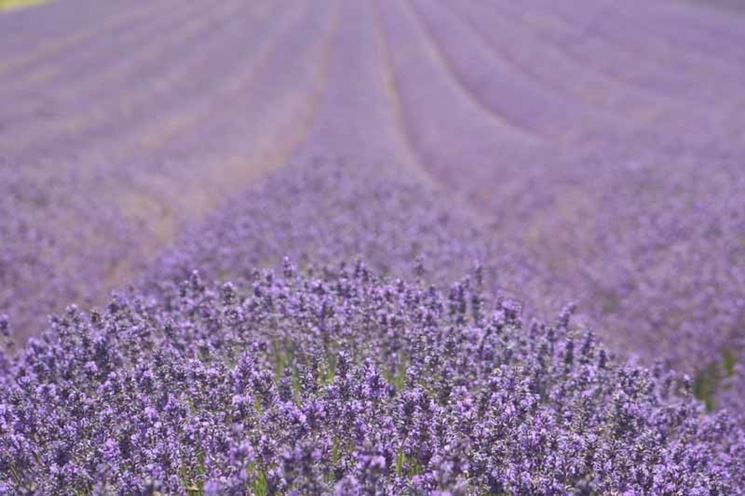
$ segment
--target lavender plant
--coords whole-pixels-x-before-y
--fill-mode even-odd
[[[396,279],[380,278],[359,261],[315,276],[301,274],[286,260],[282,272],[256,271],[236,284],[208,285],[195,273],[181,285],[172,285],[159,303],[132,292],[116,296],[105,309],[85,313],[73,307],[54,319],[46,333],[15,357],[4,357],[0,403],[0,485],[5,493],[282,494],[735,494],[743,484],[744,434],[722,414],[706,416],[691,395],[691,380],[659,368],[635,368],[615,359],[588,331],[572,328],[570,306],[553,322],[523,322],[520,307],[510,300],[490,300],[480,289],[480,270],[445,291]]]

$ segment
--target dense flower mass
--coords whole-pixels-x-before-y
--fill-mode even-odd
[[[722,415],[704,416],[701,405],[690,397],[691,381],[660,369],[633,368],[615,360],[589,333],[570,326],[571,307],[566,308],[554,323],[523,322],[519,306],[510,300],[491,301],[480,292],[480,269],[446,291],[376,276],[360,262],[315,275],[298,273],[288,261],[281,272],[257,271],[238,284],[206,285],[196,273],[179,286],[172,286],[161,306],[135,293],[117,295],[104,310],[87,313],[72,308],[52,321],[50,329],[15,358],[4,357],[0,408],[0,485],[5,493],[68,494],[72,493],[263,494],[733,494],[745,481],[743,433]]]

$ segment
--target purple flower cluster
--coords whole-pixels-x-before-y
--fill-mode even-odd
[[[634,368],[617,361],[592,336],[569,325],[572,308],[565,309],[555,322],[523,322],[519,305],[507,299],[490,300],[481,291],[480,269],[446,291],[376,276],[360,262],[343,266],[326,276],[302,275],[286,260],[281,274],[258,270],[237,284],[206,285],[195,272],[186,282],[166,288],[160,305],[134,293],[116,296],[104,310],[85,313],[72,307],[16,357],[4,357],[0,399],[0,486],[4,493],[281,494],[734,494],[745,482],[743,433],[723,415],[704,415],[702,406],[690,396],[690,380],[661,369]]]

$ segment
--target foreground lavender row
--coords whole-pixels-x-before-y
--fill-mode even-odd
[[[650,371],[618,364],[590,333],[570,329],[571,308],[563,311],[555,323],[523,323],[518,306],[508,300],[491,301],[480,292],[480,271],[445,291],[376,277],[361,263],[349,264],[332,277],[302,276],[286,261],[282,274],[258,271],[237,285],[205,286],[197,275],[167,291],[161,304],[131,294],[117,296],[105,310],[83,313],[71,307],[40,340],[33,339],[18,359],[4,357],[0,406],[0,487],[4,493],[70,494],[75,493],[307,494],[595,494],[732,495],[745,485],[745,436],[723,416],[704,416],[701,406],[690,396],[690,381],[660,369]]]

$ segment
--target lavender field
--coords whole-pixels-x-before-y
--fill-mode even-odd
[[[547,0],[226,0],[211,3],[171,0],[60,0],[0,14],[0,495],[565,495],[745,495],[745,13],[723,2]]]

